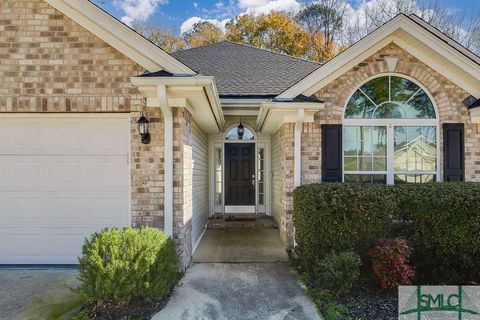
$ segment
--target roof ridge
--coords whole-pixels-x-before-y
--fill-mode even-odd
[[[297,57],[296,57],[283,53],[276,52],[269,49],[258,47],[251,45],[240,43],[239,43],[224,39],[220,41],[202,46],[189,48],[176,51],[171,54],[174,54],[191,50],[204,48],[217,45],[222,43],[226,43],[242,47],[245,47],[253,49],[264,52],[267,52],[272,54],[297,60],[320,66],[323,65],[319,63],[308,59]]]
[[[291,55],[289,55],[285,53],[276,52],[272,50],[251,45],[240,43],[235,42],[228,40],[223,40],[220,42],[225,42],[239,46],[247,47],[261,51],[265,51],[273,54],[282,56],[302,61],[307,62],[320,66],[323,65],[319,63],[305,58],[295,57]]]

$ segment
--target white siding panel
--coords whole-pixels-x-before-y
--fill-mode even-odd
[[[280,133],[278,132],[272,136],[272,145],[271,152],[272,160],[271,158],[272,186],[272,201],[271,205],[272,211],[272,215],[278,225],[280,225],[281,199],[280,162]]]
[[[209,190],[208,167],[208,136],[201,131],[196,124],[192,122],[192,136],[193,170],[192,183],[193,187],[192,198],[192,236],[193,248],[197,245],[205,229],[209,216]]]

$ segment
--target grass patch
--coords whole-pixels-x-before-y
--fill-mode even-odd
[[[328,290],[316,287],[313,283],[311,279],[306,273],[302,271],[300,265],[297,263],[295,261],[293,266],[298,275],[298,277],[302,283],[306,286],[308,295],[315,305],[322,316],[326,320],[337,320],[341,319],[348,309],[346,305],[338,302],[334,294]]]
[[[82,306],[83,300],[78,294],[71,292],[70,294],[64,295],[61,297],[50,297],[37,299],[31,304],[25,308],[17,318],[34,319],[56,320],[69,319],[69,316],[76,312]]]

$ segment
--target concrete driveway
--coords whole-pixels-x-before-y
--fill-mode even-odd
[[[171,299],[164,309],[154,316],[153,320],[228,320],[232,319],[241,320],[253,319],[278,320],[311,319],[316,320],[320,319],[315,306],[306,295],[304,289],[298,280],[288,261],[288,257],[279,240],[278,229],[208,229],[195,253],[193,265],[186,273],[180,284],[175,290]]]
[[[79,284],[76,279],[77,273],[75,269],[10,269],[0,268],[0,319],[7,319],[11,320],[18,319],[26,320],[31,319],[49,319],[53,311],[62,314],[62,310],[67,311],[77,304],[79,300],[77,296],[73,294],[70,289],[75,287]]]

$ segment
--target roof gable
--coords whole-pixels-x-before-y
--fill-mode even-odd
[[[195,72],[154,44],[106,12],[87,0],[44,0],[50,5],[110,45],[140,65],[147,70],[153,72],[163,70],[176,74],[193,74]]]
[[[313,94],[390,43],[394,43],[414,56],[421,61],[470,93],[475,96],[480,96],[480,67],[479,58],[452,40],[447,41],[447,37],[417,17],[411,17],[401,14],[391,20],[359,41],[306,77],[280,94],[277,98],[282,99],[291,99],[301,94],[308,96]],[[418,20],[422,21],[421,25]]]
[[[227,41],[223,41],[214,44],[175,52],[172,55],[200,74],[214,76],[221,97],[274,97],[321,66],[317,63],[262,49],[234,43]]]

